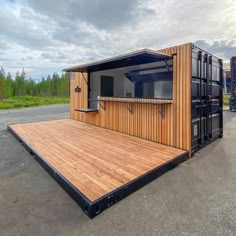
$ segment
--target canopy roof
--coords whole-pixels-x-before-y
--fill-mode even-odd
[[[171,59],[173,55],[170,55],[158,52],[153,50],[147,49],[144,49],[136,51],[130,53],[122,54],[121,55],[108,58],[80,65],[79,65],[72,67],[66,68],[62,71],[73,72],[92,72],[96,71],[112,69],[131,66],[143,64],[156,62]]]

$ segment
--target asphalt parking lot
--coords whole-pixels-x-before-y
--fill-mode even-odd
[[[200,151],[192,158],[152,182],[113,206],[92,220],[85,215],[80,208],[32,157],[24,148],[6,129],[6,124],[56,119],[68,118],[69,105],[56,105],[52,106],[16,110],[0,111],[0,235],[125,235],[236,235],[236,113],[224,112],[224,138],[216,141]]]

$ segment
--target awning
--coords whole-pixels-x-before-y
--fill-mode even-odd
[[[143,64],[156,62],[161,61],[165,61],[172,58],[172,56],[167,54],[157,52],[153,50],[147,49],[143,49],[141,50],[132,52],[113,57],[108,58],[84,64],[72,67],[66,68],[62,71],[73,72],[92,72],[96,71],[112,69],[124,67],[133,66]]]

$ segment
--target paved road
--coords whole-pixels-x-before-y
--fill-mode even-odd
[[[20,123],[24,123],[29,122],[40,121],[58,119],[68,118],[69,116],[69,105],[65,104],[67,105],[54,105],[38,107],[28,108],[22,109],[4,110],[0,110],[0,130],[6,129],[7,124]]]
[[[236,228],[236,113],[225,112],[225,131],[224,138],[213,143],[199,152],[192,158],[139,190],[105,211],[100,215],[92,220],[87,217],[76,204],[33,158],[9,132],[5,130],[0,131],[0,235],[134,235],[235,235]],[[51,108],[40,108],[10,112],[5,118],[0,114],[1,129],[8,123],[23,121],[57,118],[66,118],[68,107],[55,106]],[[27,114],[34,115],[30,118]]]

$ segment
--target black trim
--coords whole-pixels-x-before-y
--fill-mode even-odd
[[[200,79],[200,88],[199,92],[200,100],[200,107],[202,104],[202,51],[197,52],[199,53],[198,56],[199,56],[198,61],[198,67],[199,65],[198,71],[198,75]],[[202,109],[198,110],[201,112],[199,112],[200,118],[200,122],[199,127],[200,125],[199,131],[200,135],[199,136],[199,143],[201,146],[202,142]]]
[[[8,125],[7,128],[23,145],[34,157],[39,163],[58,183],[76,202],[89,217],[93,218],[99,214],[104,210],[125,197],[139,189],[145,185],[183,162],[188,159],[188,152],[185,152],[160,166],[152,170],[122,186],[94,201],[90,201],[87,197],[74,186],[51,165],[38,153],[34,151],[32,147],[23,139]]]
[[[210,105],[209,98],[209,60],[207,52],[204,56],[204,58],[206,65],[206,104],[207,102],[206,111],[206,128],[205,139],[206,141],[209,140],[209,113],[210,115],[209,108],[209,103]]]
[[[90,108],[90,100],[89,102],[91,89],[90,86],[90,72],[88,72],[87,79],[88,77],[87,90],[87,96],[88,104],[88,108]]]
[[[221,132],[221,137],[223,137],[223,79],[224,77],[223,72],[224,74],[223,67],[223,63],[222,59],[219,59],[220,69],[220,109],[221,107],[220,116],[220,127],[222,131]]]

